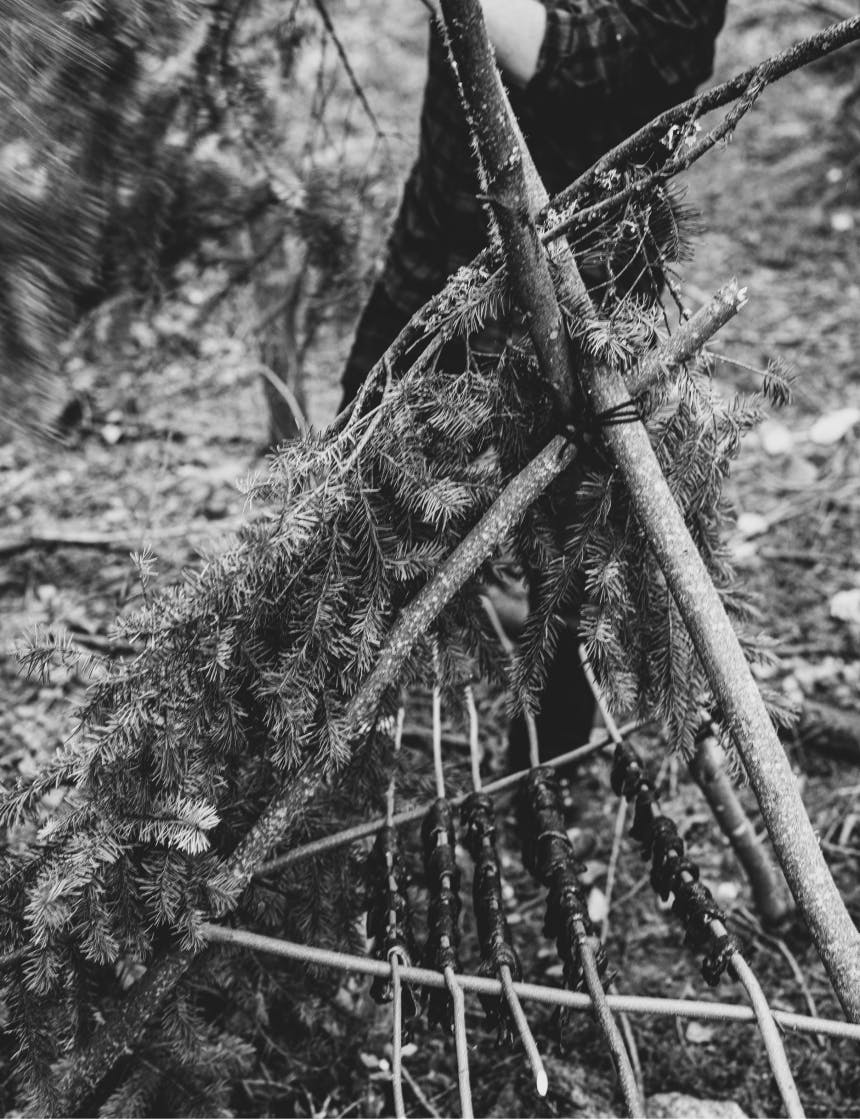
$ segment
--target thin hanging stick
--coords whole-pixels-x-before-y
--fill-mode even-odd
[[[613,841],[607,868],[605,892],[605,910],[600,927],[600,939],[604,942],[608,939],[610,924],[610,913],[622,841],[627,818],[627,801],[621,798],[617,810],[613,834]]]
[[[638,1080],[602,984],[593,947],[582,922],[578,921],[574,925],[575,939],[578,947],[586,988],[592,999],[597,1024],[611,1055],[629,1116],[645,1116],[645,1110]]]
[[[441,693],[438,676],[439,666],[438,648],[434,648],[434,659],[437,674],[434,680],[432,699],[432,745],[434,769],[436,788],[436,795],[438,799],[445,799],[445,784],[442,747],[441,709]]]
[[[627,800],[621,797],[616,817],[612,847],[607,870],[605,900],[606,909],[601,923],[600,938],[605,944],[609,933],[611,905],[627,812]],[[578,652],[583,671],[610,737],[616,746],[624,740],[600,688],[583,645],[579,645]],[[643,1090],[643,1077],[634,1033],[627,1015],[620,1013],[619,1018],[621,1031],[640,1092]],[[617,985],[613,982],[609,987],[610,993],[617,993]]]
[[[498,971],[503,991],[535,1077],[537,1094],[542,1097],[546,1096],[548,1091],[548,1077],[534,1037],[516,991],[510,969],[507,965],[502,965]]]
[[[621,734],[594,674],[593,668],[587,655],[584,646],[580,644],[578,648],[579,658],[586,678],[607,730],[613,742],[617,745],[623,742]]]
[[[400,952],[395,947],[389,955],[392,979],[392,1031],[392,1086],[396,1119],[405,1119],[405,1105],[403,1095],[402,1033],[403,1029],[403,995],[400,971],[401,967],[405,962]],[[405,716],[405,710],[402,704],[398,709],[395,724],[392,773],[389,783],[386,800],[386,827],[393,828],[396,779],[396,760],[400,752]]]
[[[200,927],[200,935],[208,942],[266,952],[304,963],[375,976],[390,977],[390,965],[383,961],[278,939],[246,931],[204,923]],[[723,1002],[624,995],[609,995],[606,1002],[612,1010],[637,1014],[720,1022],[757,1023],[751,1006]],[[792,1012],[773,1010],[773,1018],[781,1028],[804,1034],[816,1034],[860,1043],[860,1025],[837,1019],[816,1018]],[[514,988],[520,998],[576,1011],[593,1011],[591,995],[565,989],[515,981]],[[497,979],[455,973],[456,982],[464,991],[497,998],[502,995],[501,984]],[[400,977],[405,981],[432,989],[445,989],[447,985],[443,975],[431,969],[403,966]]]
[[[542,1097],[546,1095],[548,1090],[548,1080],[545,1067],[529,1024],[513,985],[513,978],[509,964],[503,963],[497,968],[505,998],[513,1021],[521,1040],[535,1078],[537,1092]],[[480,774],[477,712],[471,687],[466,687],[466,696],[470,727],[470,751],[474,791],[479,794],[482,788]],[[484,845],[492,843],[491,839],[482,837]],[[507,924],[500,908],[501,919]],[[477,892],[475,898],[477,909]],[[479,854],[479,850],[472,853]]]
[[[607,870],[606,887],[606,909],[601,925],[600,939],[605,942],[608,937],[610,908],[621,844],[627,813],[627,801],[621,798],[617,812],[611,853]],[[583,671],[608,733],[616,746],[624,741],[595,677],[594,672],[583,645],[579,645],[578,652]]]
[[[474,1115],[472,1101],[469,1071],[469,1062],[465,1015],[465,1002],[462,989],[453,968],[449,966],[444,970],[444,979],[452,1000],[453,1010],[455,1046],[461,1114],[462,1119],[473,1119]]]
[[[612,786],[615,791],[637,805],[631,834],[641,843],[652,864],[651,885],[664,901],[674,895],[673,910],[681,920],[687,934],[686,941],[696,947],[708,949],[701,970],[710,985],[715,985],[724,971],[729,970],[742,984],[752,1005],[773,1074],[789,1116],[798,1119],[803,1116],[803,1109],[772,1013],[756,979],[726,927],[720,910],[708,889],[698,882],[698,869],[685,855],[685,846],[673,821],[661,813],[654,791],[654,786],[634,749],[623,741],[618,744],[612,770]]]
[[[396,1119],[405,1119],[406,1114],[403,1093],[402,1032],[402,1002],[401,963],[400,954],[395,951],[390,955],[392,985],[393,989],[392,1012],[393,1018],[392,1055],[392,1086]]]
[[[260,866],[254,876],[263,876],[327,851],[335,849],[374,835],[387,821],[383,816],[294,848]],[[578,762],[603,750],[614,743],[608,735],[542,763],[547,767],[555,768]],[[496,793],[512,788],[521,783],[528,777],[530,770],[521,770],[497,779],[483,786],[485,792]],[[427,812],[427,804],[403,811],[394,815],[393,826],[398,827],[421,819]],[[642,722],[631,722],[621,728],[622,733],[631,733],[646,724]],[[450,799],[449,803],[454,807],[462,805],[470,794],[461,794]]]
[[[451,998],[461,1116],[465,1119],[474,1119],[470,1084],[464,996],[453,967],[449,964],[443,968],[444,979]],[[436,784],[437,802],[445,800],[445,782],[442,749],[441,716],[441,689],[440,685],[441,661],[437,639],[433,641],[433,657],[435,673],[433,692],[432,722],[433,736],[433,758]],[[443,889],[452,890],[451,874],[441,872],[441,884]],[[448,834],[441,830],[436,837],[437,844],[450,843]],[[449,947],[446,936],[442,947]]]
[[[755,975],[740,951],[734,951],[730,958],[730,966],[748,995],[758,1026],[772,1072],[788,1116],[792,1119],[804,1119],[805,1113],[784,1048],[774,1014]],[[711,923],[717,936],[728,935],[725,926],[719,921],[715,920]]]
[[[464,688],[469,722],[470,761],[473,787],[477,791],[481,789],[481,779],[480,770],[481,754],[479,742],[479,735],[478,716],[472,687],[468,685]]]

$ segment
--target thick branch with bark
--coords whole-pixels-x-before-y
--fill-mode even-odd
[[[459,80],[464,107],[476,139],[486,181],[485,190],[498,228],[516,300],[525,313],[526,323],[545,377],[553,389],[562,416],[568,416],[572,397],[573,381],[567,338],[546,255],[541,246],[535,223],[538,206],[531,200],[524,165],[531,162],[521,141],[500,80],[479,7],[472,5],[442,5],[449,48]],[[529,166],[529,177],[534,183],[537,173]]]
[[[755,908],[764,921],[771,927],[778,925],[793,909],[782,876],[774,864],[770,852],[759,838],[752,823],[741,802],[727,769],[726,757],[713,735],[705,735],[698,741],[694,756],[690,759],[689,770],[700,789],[744,871],[751,887]]]

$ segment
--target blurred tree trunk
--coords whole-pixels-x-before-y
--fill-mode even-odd
[[[303,327],[303,298],[308,265],[307,246],[286,231],[263,266],[255,270],[253,285],[258,314],[255,330],[261,362],[264,368],[262,378],[265,399],[269,409],[269,440],[272,445],[297,437],[305,429],[306,397],[303,367],[306,344]],[[271,234],[264,220],[248,224],[252,255],[263,252]]]

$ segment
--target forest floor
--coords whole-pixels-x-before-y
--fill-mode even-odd
[[[686,298],[694,309],[732,275],[749,287],[749,303],[715,342],[717,382],[729,392],[754,389],[767,359],[779,355],[797,374],[795,402],[747,438],[729,485],[740,516],[733,540],[738,569],[759,596],[762,630],[780,641],[780,659],[766,680],[794,700],[818,702],[860,718],[860,173],[856,95],[853,118],[841,99],[856,78],[857,48],[793,76],[766,92],[729,145],[715,151],[687,177],[689,202],[701,212],[706,229],[682,275]],[[139,590],[128,553],[152,546],[163,581],[173,580],[202,550],[221,549],[246,515],[236,480],[262,467],[267,428],[262,389],[241,323],[248,305],[229,301],[190,337],[177,341],[213,282],[205,277],[152,314],[142,312],[120,338],[108,332],[69,364],[84,415],[65,445],[36,445],[22,437],[0,447],[0,767],[5,777],[28,776],[69,733],[82,682],[72,674],[45,685],[20,677],[14,648],[35,626],[62,625],[86,649],[121,656],[109,637],[116,614],[134,604]],[[815,952],[797,926],[765,935],[752,917],[741,873],[679,758],[663,760],[659,741],[638,741],[661,775],[661,806],[676,819],[705,878],[727,910],[774,1007],[839,1015]],[[587,1016],[572,1019],[561,1034],[547,1009],[528,1009],[549,1073],[549,1096],[538,1100],[522,1056],[497,1050],[476,1003],[468,1002],[475,1114],[541,1116],[611,1114],[619,1107],[611,1067]],[[734,1100],[751,1115],[779,1115],[781,1106],[754,1029],[641,1017],[633,1022],[648,1095],[678,1091],[701,1098]],[[297,1048],[295,1081],[273,1098],[270,1114],[327,1116],[390,1114],[388,1013],[345,994],[339,1014],[321,1020],[318,1038]],[[716,996],[708,991],[670,913],[656,903],[632,843],[624,841],[612,903],[608,951],[625,993],[741,999],[725,980]],[[359,37],[358,5],[346,6],[344,39],[381,124],[396,133],[381,209],[391,208],[411,156],[423,77],[424,26],[420,4]],[[857,764],[788,742],[805,801],[850,910],[860,920],[860,771]],[[825,23],[824,5],[764,0],[732,7],[718,53],[718,79],[749,65]],[[809,1115],[860,1114],[860,1065],[854,1045],[789,1037],[786,1046]],[[552,948],[543,938],[540,893],[521,868],[511,827],[503,826],[503,848],[515,933],[529,980],[552,982],[559,975]],[[450,1041],[421,1027],[406,1063],[426,1102],[406,1087],[409,1114],[458,1114],[454,1053]],[[577,778],[578,829],[594,843],[587,865],[596,903],[603,896],[617,809],[603,761],[595,761]],[[312,420],[329,419],[352,323],[343,321],[313,360]],[[502,763],[503,705],[488,699],[483,705],[486,746]],[[475,964],[474,924],[466,906],[463,958]]]

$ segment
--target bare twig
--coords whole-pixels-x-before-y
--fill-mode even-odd
[[[788,1116],[792,1119],[804,1119],[805,1114],[784,1049],[775,1017],[754,974],[746,961],[738,951],[731,957],[731,966],[749,996],[770,1065]]]
[[[205,923],[200,928],[201,936],[210,944],[224,944],[274,954],[299,962],[369,975],[386,977],[390,975],[390,965],[383,961],[295,943],[241,930]],[[719,1002],[623,995],[607,995],[609,1009],[636,1014],[755,1024],[755,1015],[751,1006]],[[791,1012],[774,1010],[774,1019],[781,1028],[803,1034],[815,1034],[860,1042],[860,1025],[834,1019],[816,1018]],[[521,999],[578,1011],[592,1011],[593,1004],[589,994],[523,982],[514,982],[514,988]],[[456,982],[464,991],[494,997],[501,996],[501,983],[496,979],[456,973]],[[445,977],[438,972],[426,968],[402,967],[400,976],[404,981],[439,990],[446,986]]]
[[[645,1112],[637,1078],[631,1064],[629,1055],[609,1004],[608,997],[602,986],[593,947],[582,923],[578,921],[575,926],[575,937],[586,987],[593,1003],[595,1018],[611,1057],[625,1102],[627,1115],[633,1117],[644,1116]]]
[[[286,405],[292,417],[299,435],[304,436],[308,431],[308,423],[298,399],[286,382],[277,377],[273,371],[265,364],[259,364],[256,369]]]
[[[392,1086],[396,1119],[405,1119],[406,1114],[403,1093],[402,1034],[402,983],[400,974],[402,965],[400,953],[395,950],[390,957],[393,996],[392,1001],[393,1032],[392,1037]]]
[[[342,42],[332,21],[327,8],[322,0],[314,0],[314,4],[332,41],[353,89],[375,131],[378,138],[385,139],[385,134],[357,76]]]
[[[536,1081],[536,1089],[541,1098],[547,1094],[548,1082],[546,1071],[531,1029],[513,985],[513,978],[510,968],[506,963],[498,968],[498,974],[513,1021],[521,1040]],[[466,695],[470,721],[470,751],[474,792],[478,792],[482,790],[478,741],[478,720],[471,687],[466,687]]]

